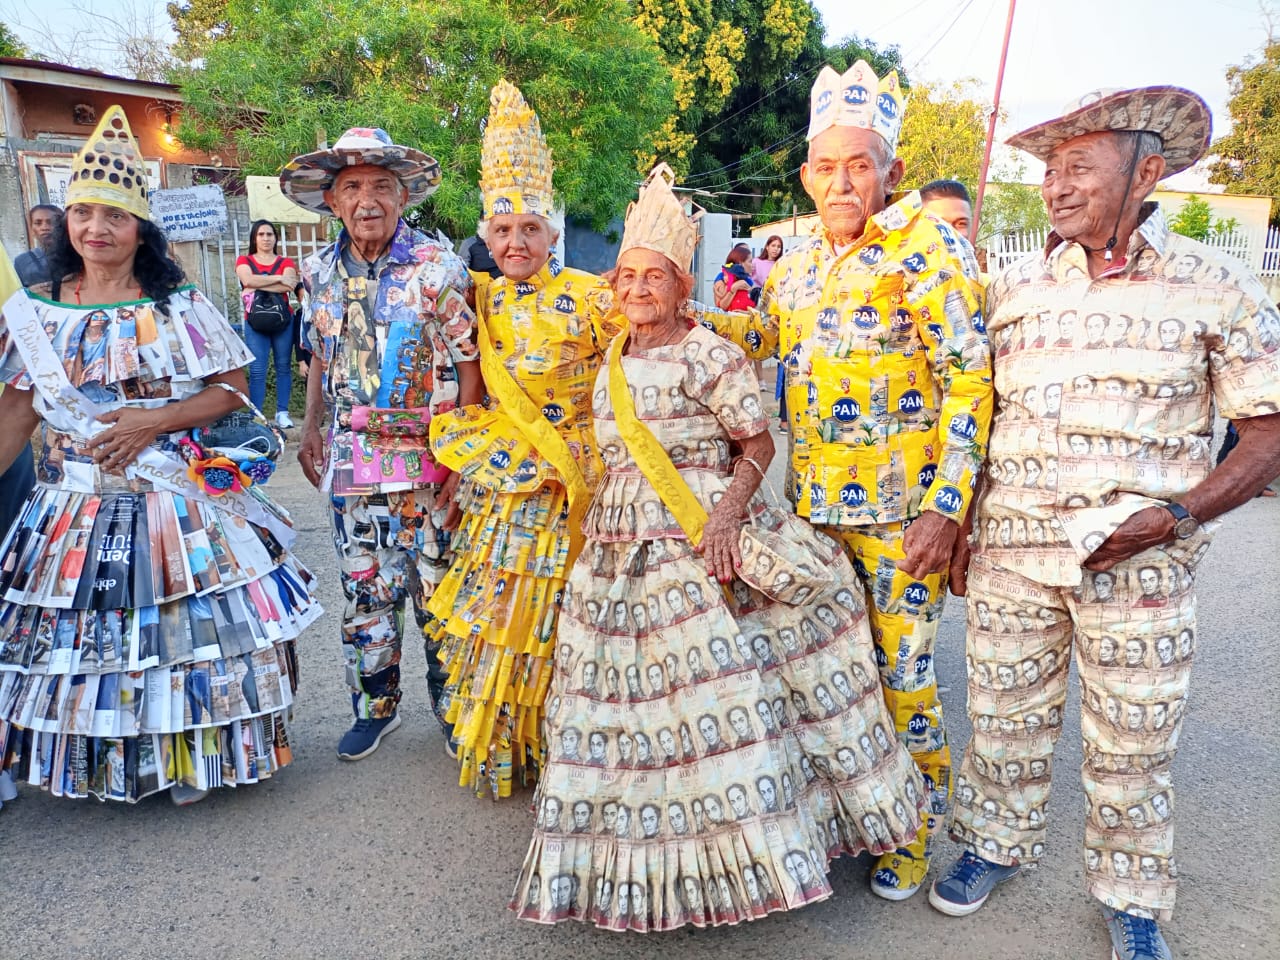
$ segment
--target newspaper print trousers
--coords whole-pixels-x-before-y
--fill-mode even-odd
[[[974,557],[968,576],[968,705],[974,733],[957,778],[952,835],[983,857],[999,864],[1031,863],[1043,856],[1054,745],[1061,731],[1070,660],[1074,656],[1080,680],[1083,747],[1082,775],[1087,807],[1084,847],[1086,891],[1110,907],[1165,920],[1174,906],[1177,870],[1173,855],[1173,792],[1170,770],[1178,740],[1195,643],[1194,573],[1157,547],[1099,574],[1086,571],[1080,588],[1047,587],[996,566],[980,554]]]
[[[415,490],[357,496],[332,496],[331,524],[345,600],[341,627],[346,681],[351,692],[355,717],[381,718],[393,715],[401,698],[400,669],[406,598],[411,602],[417,631],[426,621],[426,603],[447,569],[448,537],[431,518],[431,506],[438,487],[433,485]],[[429,690],[442,691],[445,675],[435,656],[438,645],[426,644]]]
[[[871,629],[884,695],[899,738],[905,743],[922,774],[928,795],[927,835],[908,848],[915,855],[926,851],[944,823],[950,791],[951,763],[934,666],[934,646],[946,591],[946,572],[916,580],[896,568],[896,561],[903,557],[902,542],[905,524],[897,523],[850,528],[824,527],[824,531],[843,545],[865,589]]]

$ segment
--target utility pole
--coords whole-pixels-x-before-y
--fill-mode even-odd
[[[969,238],[972,243],[976,244],[983,199],[985,193],[1000,103],[1003,80],[1008,54],[1016,4],[1016,0],[1010,0],[996,82],[993,103],[989,119],[987,135]]]

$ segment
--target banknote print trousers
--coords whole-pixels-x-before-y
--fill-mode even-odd
[[[968,574],[967,639],[968,705],[974,733],[957,777],[951,832],[983,858],[1002,864],[1034,862],[1043,856],[1054,746],[1062,728],[1070,661],[1074,657],[1081,684],[1082,776],[1087,808],[1084,848],[1086,891],[1110,907],[1165,920],[1174,906],[1177,870],[1173,855],[1173,793],[1170,768],[1176,750],[1195,644],[1194,573],[1160,548],[1152,548],[1102,573],[1084,572],[1080,588],[1049,587],[997,567],[980,554],[974,557]]]

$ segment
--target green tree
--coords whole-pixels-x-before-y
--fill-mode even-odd
[[[542,119],[556,164],[556,185],[569,214],[585,217],[599,227],[622,211],[635,192],[637,156],[646,152],[669,109],[671,82],[654,46],[630,21],[625,0],[563,0],[550,8],[499,0],[446,0],[417,4],[385,0],[227,0],[224,30],[203,49],[203,69],[186,68],[178,73],[186,102],[178,136],[195,149],[224,150],[231,144],[245,173],[274,174],[294,155],[313,149],[318,138],[335,139],[346,127],[379,125],[397,139],[433,154],[444,169],[443,185],[424,205],[425,218],[455,235],[469,234],[480,211],[478,187],[481,129],[491,85],[504,76],[519,85]]]
[[[24,58],[30,56],[27,48],[20,41],[7,24],[0,23],[0,56],[9,57],[19,57]]]
[[[1048,231],[1050,222],[1039,188],[1018,182],[989,183],[983,200],[976,244],[980,249],[992,236],[1018,233],[1032,233]]]
[[[989,106],[970,96],[977,81],[963,80],[946,87],[920,83],[910,89],[897,154],[904,161],[905,171],[904,186],[916,188],[936,179],[955,179],[976,191],[980,176]]]
[[[1222,219],[1213,217],[1212,206],[1201,197],[1191,193],[1187,198],[1177,212],[1168,222],[1169,228],[1174,232],[1203,242],[1214,236],[1226,235],[1235,231],[1239,225],[1235,218]]]
[[[166,10],[177,38],[173,46],[173,55],[186,62],[202,59],[209,46],[218,40],[227,36],[231,26],[228,16],[228,0],[179,0],[166,4]]]
[[[1217,158],[1210,166],[1209,182],[1225,186],[1227,193],[1280,196],[1280,40],[1273,37],[1266,44],[1261,58],[1255,62],[1228,67],[1226,75],[1231,95],[1228,106],[1232,119],[1232,131],[1212,145]],[[1273,208],[1272,222],[1280,225],[1280,204]]]

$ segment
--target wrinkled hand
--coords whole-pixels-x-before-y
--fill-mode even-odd
[[[967,595],[967,573],[971,558],[971,545],[967,531],[963,531],[957,537],[953,548],[949,565],[948,578],[949,589],[954,596],[963,597]]]
[[[461,519],[461,511],[455,499],[456,492],[460,482],[460,474],[452,471],[441,485],[440,491],[435,498],[433,504],[433,509],[437,511],[448,508],[443,525],[443,530],[452,531],[457,529]]]
[[[704,527],[701,541],[695,552],[703,557],[712,576],[721,583],[729,583],[740,565],[739,536],[743,520],[735,515],[736,511],[723,502],[713,511]]]
[[[101,468],[110,472],[121,472],[136,459],[139,454],[163,432],[164,417],[159,411],[125,407],[104,413],[98,418],[99,422],[113,425],[94,437],[90,443],[92,455]]]
[[[908,527],[903,538],[904,558],[896,562],[897,568],[917,579],[943,571],[951,561],[953,550],[960,528],[956,522],[935,511],[927,510],[922,513]]]
[[[302,438],[298,450],[297,457],[306,478],[314,487],[320,488],[325,457],[323,439],[319,430],[313,426],[304,425]]]
[[[1089,557],[1084,564],[1085,568],[1094,571],[1106,571],[1119,562],[1126,560],[1147,549],[1168,542],[1174,535],[1174,520],[1170,512],[1156,505],[1137,512],[1124,521]]]

